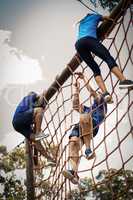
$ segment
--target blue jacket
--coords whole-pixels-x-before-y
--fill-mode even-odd
[[[35,106],[37,99],[37,95],[38,94],[34,93],[33,94],[25,96],[19,104],[16,109],[14,116],[18,113],[24,112],[30,109],[33,109]]]
[[[99,126],[103,121],[105,117],[105,115],[107,112],[107,103],[105,102],[103,97],[101,97],[100,102],[97,102],[95,99],[93,105],[90,107],[84,106],[83,109],[83,113],[87,113],[92,112],[91,114],[94,125],[93,123],[93,127],[96,126],[95,131],[95,133],[97,133],[99,129]]]
[[[88,36],[95,38],[97,38],[97,27],[100,21],[102,21],[103,18],[102,15],[96,14],[89,14],[86,16],[80,21],[78,33],[78,41],[81,38]]]

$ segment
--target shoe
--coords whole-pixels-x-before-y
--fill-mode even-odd
[[[56,162],[54,160],[48,159],[47,160],[47,164],[46,162],[45,167],[56,167]]]
[[[46,133],[42,132],[35,135],[35,141],[40,140],[44,138],[47,138],[49,135],[49,133]]]
[[[88,148],[85,150],[85,155],[87,160],[93,159],[95,157],[95,153],[90,150],[92,149]]]
[[[87,189],[87,187],[85,183],[81,180],[79,180],[78,186],[80,191],[83,191]]]
[[[78,184],[79,182],[79,178],[76,172],[72,170],[64,170],[62,173],[64,177],[68,179],[74,184]]]
[[[128,88],[126,89],[130,88],[128,89],[133,88],[133,81],[129,80],[122,80],[124,81],[120,81],[119,84],[119,88],[121,89],[125,89]]]
[[[103,175],[101,170],[98,174],[98,176],[97,174],[95,178],[98,180],[101,180],[102,179],[102,175]]]
[[[113,100],[111,95],[107,92],[105,92],[104,94],[103,92],[103,96],[106,103],[111,104],[113,103]]]

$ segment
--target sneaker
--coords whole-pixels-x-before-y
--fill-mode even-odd
[[[133,81],[129,80],[122,80],[124,81],[120,81],[119,84],[119,88],[121,89],[125,89],[128,88],[126,89],[130,88],[128,89],[133,88]]]
[[[78,186],[80,191],[83,191],[87,189],[87,187],[85,183],[81,180],[79,180]]]
[[[54,160],[48,159],[47,160],[47,164],[46,162],[45,167],[56,167],[56,162]]]
[[[85,150],[85,155],[87,160],[93,159],[95,157],[95,153],[90,150],[92,149],[88,148]]]
[[[49,133],[46,133],[42,132],[35,135],[35,141],[40,140],[44,138],[47,138],[49,135]]]
[[[74,184],[78,184],[79,182],[79,178],[76,172],[72,170],[64,170],[62,173],[64,177],[68,179]]]
[[[98,180],[101,180],[102,176],[102,171],[101,171],[98,173],[98,176],[97,174],[95,178]]]
[[[107,92],[105,92],[104,94],[103,92],[103,96],[106,103],[111,104],[113,103],[113,100],[111,95]]]

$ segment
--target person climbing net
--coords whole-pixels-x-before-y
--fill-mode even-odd
[[[78,72],[74,75],[78,76],[74,84],[74,89],[75,89],[74,93],[73,104],[73,109],[80,113],[80,119],[79,123],[75,125],[72,129],[71,133],[69,136],[69,155],[71,166],[71,170],[65,170],[64,169],[63,174],[66,178],[70,179],[73,184],[78,184],[79,180],[78,174],[77,174],[79,162],[80,159],[79,152],[84,144],[86,149],[85,152],[85,158],[89,160],[94,158],[96,153],[92,151],[91,146],[91,140],[97,135],[99,128],[100,124],[104,121],[106,113],[107,113],[107,102],[106,102],[102,93],[94,91],[94,90],[90,85],[88,82],[87,78],[80,72]],[[80,90],[80,84],[79,80],[83,80],[86,87],[88,91],[88,96],[93,97],[94,101],[92,105],[92,106],[89,107],[82,104],[80,104],[79,94]]]

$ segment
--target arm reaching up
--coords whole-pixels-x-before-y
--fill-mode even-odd
[[[87,78],[84,76],[83,80],[87,89],[87,90],[91,93],[89,94],[95,98],[97,98],[98,94],[96,92],[90,85]]]
[[[77,72],[74,74],[78,75],[78,80],[79,78],[83,80],[87,89],[90,93],[90,95],[94,97],[95,98],[97,98],[97,94],[98,95],[95,90],[91,87],[88,80],[86,76],[84,76],[81,72]]]
[[[79,93],[80,84],[79,83],[77,79],[76,82],[74,84],[74,89],[73,100],[72,104],[73,102],[73,109],[79,112],[80,110],[80,106]]]

